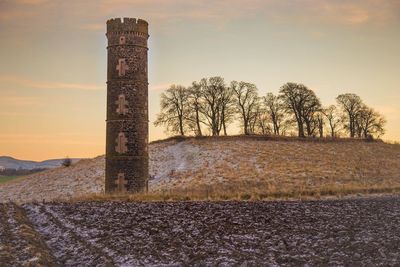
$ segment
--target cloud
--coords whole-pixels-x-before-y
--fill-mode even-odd
[[[21,18],[26,17],[28,17],[32,15],[32,13],[28,11],[22,10],[11,10],[7,11],[3,10],[2,12],[0,9],[0,21],[10,21]]]
[[[36,106],[41,103],[37,97],[17,96],[2,96],[2,99],[1,97],[0,102],[2,107],[9,105],[9,106],[18,107],[27,107]]]
[[[86,23],[88,24],[84,24],[79,27],[80,29],[92,31],[105,31],[105,27],[106,27],[104,23]]]
[[[47,0],[18,0],[17,3],[21,4],[34,5],[38,5],[43,4],[49,1]]]
[[[76,83],[51,82],[45,81],[35,81],[24,77],[11,75],[0,75],[0,82],[4,84],[7,83],[20,86],[29,88],[46,89],[54,89],[77,90],[87,90],[92,91],[101,90],[105,90],[106,86],[96,84]],[[3,96],[0,102],[5,102],[6,99],[9,102],[20,103],[20,105],[26,105],[33,104],[35,99],[31,97],[9,96]],[[171,84],[169,83],[163,83],[161,84],[149,85],[149,91],[160,91],[165,90],[169,88]]]
[[[71,83],[54,82],[40,81],[36,81],[26,78],[20,76],[6,75],[0,75],[0,82],[4,83],[8,83],[16,85],[30,88],[45,89],[52,89],[89,90],[91,91],[96,90],[105,90],[107,86],[103,86],[95,84]],[[169,83],[164,83],[162,84],[150,85],[148,90],[155,91],[159,91],[164,90],[169,88],[171,84]],[[22,102],[28,103],[31,98],[21,98]],[[10,96],[8,99],[13,101],[18,100],[17,97]]]
[[[396,0],[351,0],[347,1],[337,0],[302,0],[292,1],[270,0],[249,0],[245,2],[238,0],[222,0],[216,1],[212,0],[194,1],[172,0],[168,1],[160,0],[149,1],[139,0],[132,4],[132,1],[126,0],[103,0],[97,6],[98,12],[104,16],[108,16],[116,14],[130,14],[132,10],[144,15],[152,20],[166,20],[183,18],[189,20],[197,20],[218,22],[230,20],[244,17],[249,18],[259,15],[265,19],[269,20],[284,21],[291,21],[295,20],[300,21],[322,21],[334,23],[357,25],[369,22],[377,22],[388,21],[394,19],[400,10],[400,2]]]
[[[14,117],[19,116],[26,117],[27,115],[29,116],[30,114],[22,112],[17,112],[7,111],[3,112],[5,111],[0,111],[0,117]]]
[[[5,144],[14,143],[42,144],[50,144],[73,145],[97,146],[100,144],[94,140],[94,137],[99,139],[99,135],[93,134],[60,134],[55,132],[50,134],[21,134],[17,133],[9,134],[0,134],[0,143],[7,143]],[[59,141],[62,140],[62,142]]]
[[[11,1],[0,2],[0,20],[9,22],[7,26],[11,30],[15,29],[17,24],[20,29],[35,27],[39,30],[48,28],[49,21],[56,20],[62,25],[66,25],[83,30],[98,31],[105,29],[105,20],[112,17],[137,16],[148,20],[153,24],[169,30],[168,22],[193,21],[213,24],[217,29],[233,20],[258,18],[273,23],[328,23],[344,25],[356,25],[374,24],[383,25],[400,20],[400,1],[396,0],[298,0],[289,1],[273,0],[249,0],[245,1],[239,0],[205,0],[201,1],[189,0],[155,0],[151,1],[145,0],[112,0],[70,1],[66,2],[39,0],[20,0],[15,2]],[[59,16],[60,12],[64,16]]]
[[[321,19],[328,20],[326,21],[336,22],[344,24],[353,24],[351,25],[363,24],[369,21],[373,18],[372,13],[375,10],[370,10],[369,5],[361,4],[356,4],[349,2],[345,2],[341,3],[333,2],[322,1],[315,4],[313,10],[317,15]]]
[[[55,89],[78,90],[91,90],[89,91],[97,90],[101,90],[105,89],[105,86],[101,86],[96,84],[72,83],[55,82],[41,81],[36,81],[26,78],[18,76],[4,75],[0,75],[0,82],[12,84],[30,88],[47,89]]]
[[[327,22],[339,24],[356,25],[360,25],[370,23],[379,25],[388,23],[398,19],[398,13],[400,10],[400,2],[393,0],[353,0],[349,1],[329,0],[313,0],[309,1],[301,1],[309,3],[305,7],[305,11],[311,15],[313,15],[311,19],[316,19]]]
[[[249,0],[243,5],[243,1],[235,0],[222,0],[218,1],[210,0],[197,1],[173,0],[166,1],[162,0],[146,1],[148,0],[139,0],[132,4],[132,1],[126,0],[113,0],[115,1],[104,0],[99,3],[98,8],[99,14],[106,16],[112,16],[115,14],[128,15],[134,12],[137,14],[143,14],[142,18],[147,18],[152,21],[165,21],[178,19],[195,20],[201,20],[204,22],[214,21],[212,22],[224,21],[242,17],[249,17],[260,11],[260,9],[275,1],[265,0]]]

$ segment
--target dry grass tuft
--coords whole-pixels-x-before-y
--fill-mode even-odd
[[[183,189],[172,189],[167,191],[131,194],[93,194],[70,199],[69,202],[100,201],[190,201],[229,201],[227,200],[244,201],[279,200],[297,199],[297,200],[329,198],[332,197],[339,197],[371,195],[379,194],[392,195],[400,194],[400,187],[369,186],[369,187],[354,184],[342,186],[334,185],[327,185],[312,189],[306,188],[290,189],[279,189],[273,188],[269,189],[234,187],[224,188],[213,186],[206,186],[201,188],[191,189],[187,188]]]

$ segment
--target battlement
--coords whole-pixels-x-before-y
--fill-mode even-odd
[[[120,19],[122,18],[112,18],[114,19],[109,19],[107,22],[107,33],[120,32],[137,32],[142,33],[148,35],[148,24],[145,20],[133,18],[123,18],[123,20]]]

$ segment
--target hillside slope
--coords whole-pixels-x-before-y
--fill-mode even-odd
[[[150,175],[149,190],[155,192],[183,191],[188,192],[201,189],[230,191],[258,191],[267,194],[278,191],[303,190],[330,190],[334,188],[379,188],[383,189],[400,188],[400,146],[381,143],[351,142],[321,142],[299,141],[268,141],[250,138],[233,137],[231,138],[218,138],[188,139],[183,141],[169,140],[150,144]],[[93,159],[83,160],[68,168],[59,168],[35,174],[26,178],[0,185],[0,202],[11,200],[19,202],[47,200],[80,196],[90,193],[99,193],[103,191],[104,171],[104,155]]]

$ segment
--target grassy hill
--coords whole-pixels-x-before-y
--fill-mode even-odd
[[[161,143],[164,151],[168,150],[179,151],[178,156],[171,153],[154,155],[154,167],[158,169],[166,169],[156,164],[177,166],[166,175],[160,175],[165,179],[155,179],[151,188],[155,191],[171,190],[176,192],[194,194],[205,194],[231,198],[234,194],[241,194],[242,198],[251,197],[298,197],[310,195],[314,196],[356,193],[388,192],[395,191],[400,188],[400,146],[378,142],[366,142],[355,140],[318,140],[287,138],[269,139],[258,137],[227,137],[223,138],[190,139],[177,143],[169,142]]]
[[[293,197],[297,198],[307,196],[317,197],[329,195],[342,195],[360,193],[385,193],[400,192],[400,145],[388,144],[381,142],[370,142],[346,140],[279,138],[243,137],[209,137],[205,138],[170,139],[150,144],[150,170],[151,178],[149,184],[150,198],[168,198],[176,196],[191,199],[207,198],[226,199],[238,198],[243,199],[262,199],[280,197]],[[14,200],[20,202],[47,199],[81,197],[103,191],[104,171],[104,155],[94,159],[83,160],[68,168],[59,168],[32,175],[25,179],[20,179],[0,185],[0,201]]]

